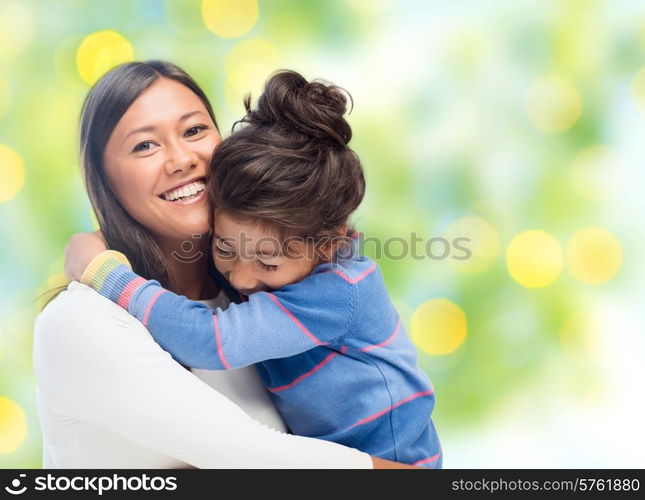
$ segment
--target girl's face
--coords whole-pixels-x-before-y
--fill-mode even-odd
[[[203,235],[209,231],[209,210],[204,181],[209,172],[210,162],[215,148],[221,141],[220,135],[200,98],[185,86],[171,79],[160,78],[136,99],[121,118],[108,140],[103,157],[107,178],[118,200],[130,215],[152,233],[156,240],[185,240],[196,234]]]
[[[237,222],[225,213],[216,210],[214,220],[214,231],[212,243],[212,252],[216,268],[244,298],[254,292],[275,290],[296,282],[309,275],[319,260],[315,256],[312,245],[308,245],[304,242],[295,242],[290,245],[288,255],[283,254],[281,242],[274,236],[268,233],[258,225]]]

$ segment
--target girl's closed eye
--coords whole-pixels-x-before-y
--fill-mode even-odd
[[[261,265],[264,270],[269,271],[275,271],[279,268],[277,267],[279,266],[275,265],[266,264],[260,261],[258,261]]]
[[[215,246],[215,251],[217,254],[218,255],[224,257],[230,257],[234,255],[234,252],[228,251],[223,249],[218,246]]]

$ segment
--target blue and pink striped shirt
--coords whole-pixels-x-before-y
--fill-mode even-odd
[[[158,343],[183,365],[205,369],[226,370],[256,364],[263,381],[290,430],[296,434],[334,441],[386,459],[440,469],[442,462],[441,448],[431,416],[434,405],[434,390],[428,378],[417,365],[417,354],[388,295],[376,262],[358,254],[356,240],[350,257],[319,265],[304,279],[276,291],[253,293],[246,302],[213,311],[203,304],[163,289],[158,282],[140,277],[109,250],[95,259],[84,274],[83,281],[126,309],[143,323]]]

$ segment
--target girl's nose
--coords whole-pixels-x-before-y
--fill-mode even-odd
[[[236,265],[234,269],[229,273],[228,278],[232,286],[237,290],[242,292],[248,294],[257,289],[259,283],[247,269],[240,265]]]

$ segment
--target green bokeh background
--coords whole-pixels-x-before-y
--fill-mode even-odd
[[[364,235],[378,238],[419,236],[426,239],[445,235],[454,220],[477,215],[492,224],[501,245],[486,268],[476,273],[460,273],[452,259],[379,259],[389,290],[407,325],[419,305],[435,298],[448,298],[464,311],[468,327],[467,339],[453,353],[436,357],[420,349],[420,364],[436,385],[437,401],[434,418],[443,443],[446,467],[645,467],[643,419],[644,339],[642,233],[645,137],[645,89],[638,76],[645,66],[645,4],[637,1],[525,0],[438,2],[395,0],[260,0],[258,19],[246,33],[228,39],[219,36],[205,27],[200,1],[0,0],[0,143],[18,153],[24,162],[25,184],[16,196],[0,205],[0,396],[18,404],[26,416],[27,436],[15,450],[0,454],[0,467],[41,467],[41,433],[36,410],[31,355],[34,319],[43,303],[35,297],[60,282],[63,249],[71,233],[95,229],[95,224],[80,175],[77,152],[78,116],[89,86],[78,73],[77,50],[86,35],[112,29],[130,42],[136,59],[164,58],[180,65],[196,79],[210,97],[224,135],[243,112],[239,91],[256,91],[269,71],[284,67],[335,82],[351,92],[355,105],[349,119],[354,131],[353,146],[363,160],[368,182],[367,198],[353,220]],[[550,286],[525,288],[510,276],[504,254],[513,237],[525,230],[542,229],[566,246],[577,230],[600,226],[616,236],[622,250],[622,265],[612,280],[592,286],[576,278],[566,264]],[[561,132],[544,131],[530,113],[536,83],[553,76],[567,82],[580,99],[580,116]],[[574,166],[580,153],[599,144],[610,148],[614,157],[582,188]],[[248,53],[249,68],[241,73],[235,51],[249,40],[271,53]],[[0,407],[0,440],[11,434],[16,424]],[[546,109],[566,109],[567,103],[546,99]],[[10,167],[0,165],[0,183],[5,182]],[[576,313],[586,321],[566,323]]]

